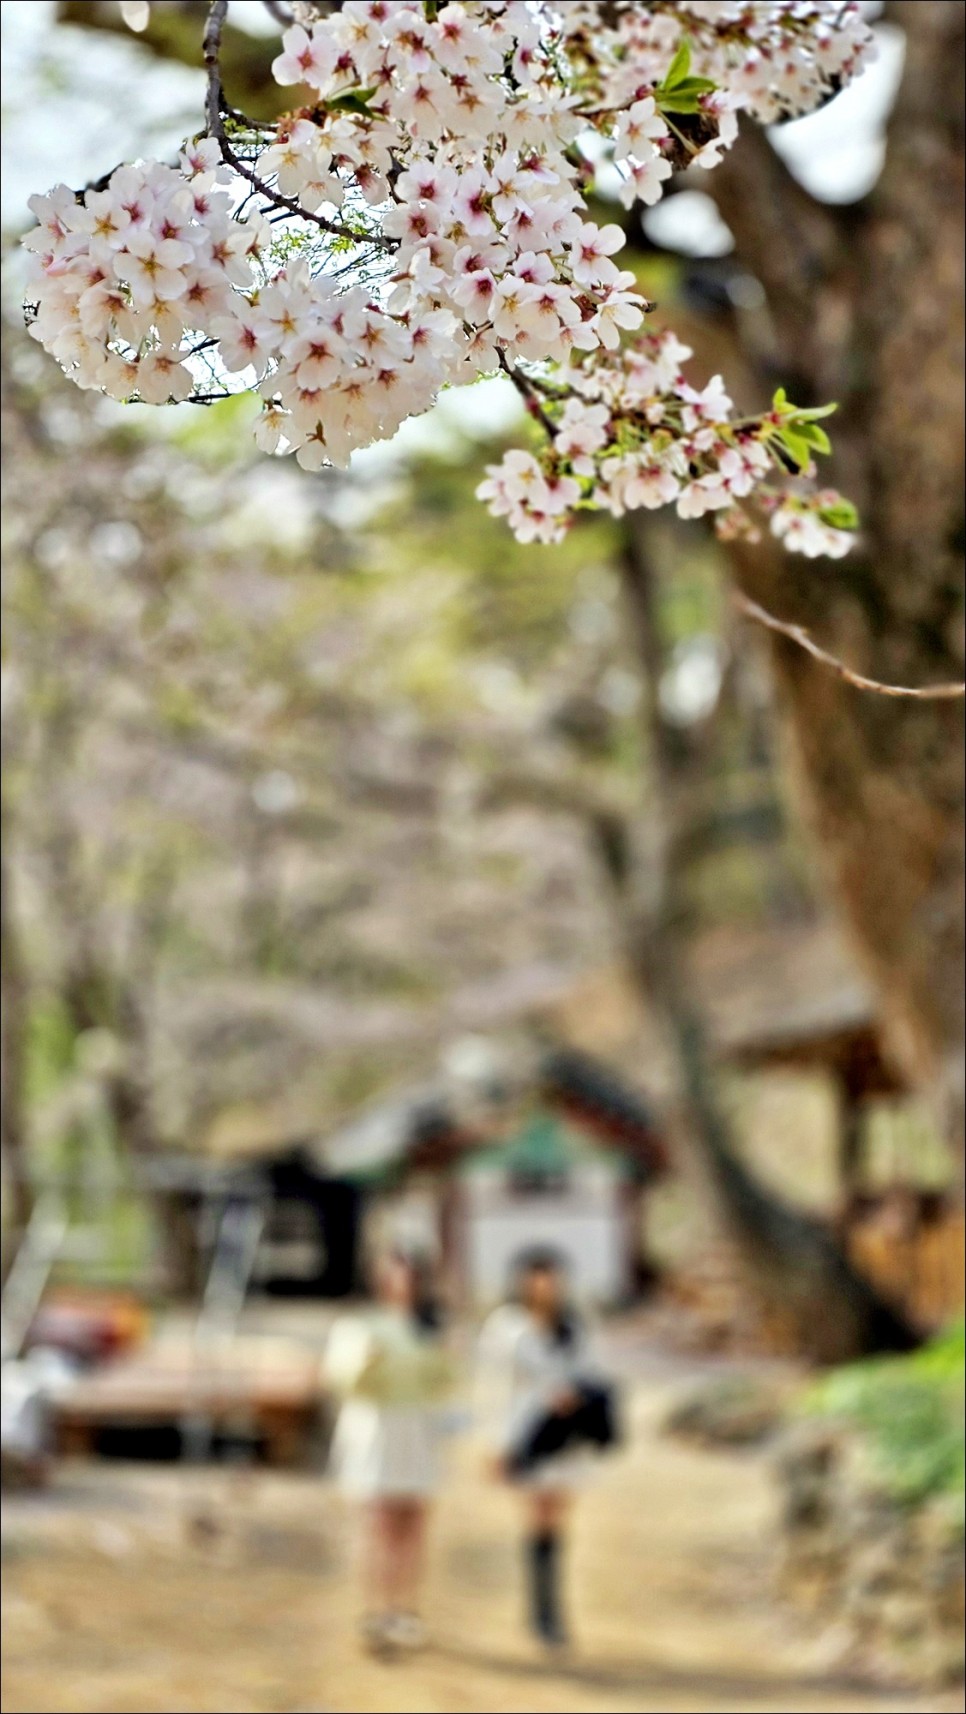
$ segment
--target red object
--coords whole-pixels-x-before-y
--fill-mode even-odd
[[[41,1304],[28,1333],[26,1344],[27,1350],[41,1346],[56,1350],[84,1362],[99,1362],[129,1350],[141,1343],[147,1330],[147,1318],[142,1305],[135,1299],[121,1295],[79,1293],[75,1294],[53,1294]]]

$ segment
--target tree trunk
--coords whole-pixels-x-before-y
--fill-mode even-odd
[[[734,558],[745,591],[783,617],[806,624],[831,651],[876,677],[916,685],[963,677],[963,80],[965,7],[936,0],[889,6],[888,17],[906,32],[906,67],[890,126],[884,171],[866,202],[843,210],[820,205],[795,184],[762,133],[747,133],[708,184],[735,236],[737,253],[766,288],[768,315],[746,321],[741,340],[759,392],[780,380],[802,404],[838,397],[832,479],[858,502],[864,518],[862,549],[843,561],[821,566],[765,548],[738,549]],[[855,691],[783,639],[771,641],[772,650],[819,839],[861,954],[877,989],[892,1051],[911,1080],[934,1095],[948,1134],[963,1141],[963,704],[895,701]]]
[[[14,1233],[22,1233],[29,1219],[33,1201],[28,1170],[27,1122],[25,1089],[28,982],[13,905],[9,861],[9,830],[4,816],[3,838],[0,842],[0,984],[2,988],[2,1022],[0,1026],[0,1152],[9,1198],[7,1223]]]
[[[662,662],[656,624],[654,580],[647,549],[647,521],[633,513],[625,526],[624,585],[644,672],[646,735],[653,773],[648,796],[648,821],[652,847],[645,877],[646,899],[634,898],[629,864],[608,864],[624,917],[625,940],[634,974],[665,1030],[676,1074],[679,1140],[685,1144],[755,1293],[776,1319],[793,1331],[798,1349],[820,1361],[840,1361],[873,1351],[911,1348],[917,1338],[903,1318],[855,1271],[831,1230],[820,1221],[787,1205],[759,1184],[739,1158],[715,1084],[705,1032],[692,1001],[681,948],[677,845],[687,833],[676,804],[676,769],[657,694]]]

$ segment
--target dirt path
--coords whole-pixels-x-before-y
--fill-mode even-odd
[[[452,1477],[437,1521],[432,1582],[433,1648],[400,1667],[368,1662],[356,1647],[352,1526],[328,1486],[315,1478],[258,1473],[245,1477],[109,1464],[65,1467],[52,1494],[7,1505],[3,1714],[121,1714],[250,1714],[319,1710],[445,1714],[489,1710],[568,1714],[643,1714],[659,1710],[757,1714],[910,1713],[962,1708],[961,1701],[876,1692],[821,1668],[815,1646],[775,1601],[770,1576],[773,1495],[764,1459],[697,1452],[657,1436],[654,1425],[669,1396],[667,1377],[643,1373],[633,1387],[633,1444],[606,1466],[582,1502],[569,1569],[579,1645],[567,1662],[546,1662],[522,1636],[512,1496],[481,1486],[473,1443],[454,1447]],[[188,1535],[185,1521],[208,1491],[227,1527],[216,1536]]]

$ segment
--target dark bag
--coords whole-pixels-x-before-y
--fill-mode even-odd
[[[525,1473],[539,1463],[580,1445],[589,1445],[601,1450],[614,1446],[619,1442],[615,1391],[605,1383],[577,1383],[574,1389],[580,1400],[571,1412],[548,1412],[535,1423],[510,1455],[508,1465],[511,1472],[517,1474]]]

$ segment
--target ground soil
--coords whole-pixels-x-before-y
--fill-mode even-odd
[[[613,1350],[628,1378],[630,1434],[627,1447],[604,1463],[579,1504],[568,1576],[576,1643],[568,1656],[548,1661],[523,1633],[514,1496],[482,1481],[480,1450],[469,1436],[453,1443],[450,1480],[437,1510],[430,1589],[431,1647],[402,1665],[372,1662],[358,1648],[354,1519],[320,1475],[95,1462],[63,1464],[46,1494],[11,1497],[5,1505],[4,1714],[179,1714],[280,1714],[284,1711],[390,1711],[437,1714],[490,1710],[596,1714],[686,1710],[710,1714],[844,1714],[960,1710],[962,1697],[886,1689],[855,1680],[837,1657],[834,1634],[819,1637],[781,1603],[775,1584],[775,1493],[766,1452],[719,1453],[691,1448],[660,1435],[658,1426],[676,1392],[694,1383],[697,1360],[661,1357],[627,1324],[612,1335]]]

